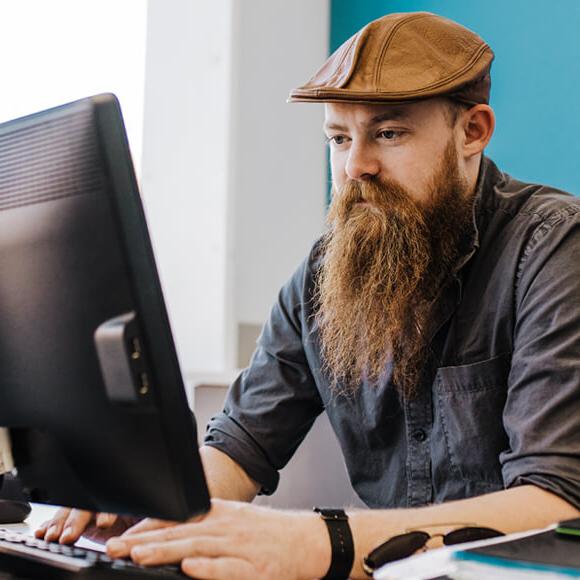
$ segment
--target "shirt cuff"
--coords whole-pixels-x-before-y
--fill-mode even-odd
[[[258,483],[261,487],[259,494],[270,495],[276,490],[279,482],[279,473],[270,463],[265,453],[262,449],[242,426],[233,419],[224,413],[221,413],[210,420],[204,440],[204,444],[215,448],[225,453],[245,470],[248,476]]]
[[[577,460],[569,461],[559,458],[552,461],[546,458],[539,463],[536,458],[517,459],[509,468],[506,464],[503,469],[504,480],[506,488],[529,484],[533,485],[550,492],[560,497],[580,511],[580,465]]]

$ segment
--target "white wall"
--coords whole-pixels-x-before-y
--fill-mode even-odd
[[[308,0],[253,0],[236,4],[237,48],[234,52],[235,90],[232,110],[234,124],[232,163],[233,178],[231,186],[235,205],[235,312],[238,323],[262,324],[281,284],[285,282],[309,249],[313,240],[321,231],[324,218],[326,175],[326,157],[322,131],[323,115],[322,105],[286,104],[289,91],[305,82],[325,60],[328,52],[329,18],[327,2]]]
[[[172,0],[149,0],[142,184],[144,199],[180,358],[185,373],[224,372],[236,366],[237,327],[241,323],[262,324],[279,287],[291,273],[323,227],[326,173],[321,106],[286,105],[288,91],[308,78],[326,57],[328,40],[328,0],[214,0],[210,1]]]
[[[142,175],[142,190],[153,243],[180,359],[185,370],[195,368],[218,370],[225,366],[231,347],[226,330],[228,317],[225,279],[227,250],[228,168],[230,95],[231,13],[229,0],[196,1],[184,0],[149,0]]]

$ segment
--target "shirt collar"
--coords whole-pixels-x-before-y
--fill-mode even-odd
[[[472,214],[472,223],[473,227],[470,241],[467,245],[467,249],[458,260],[454,269],[455,276],[469,261],[480,247],[480,240],[487,226],[490,213],[489,209],[493,208],[494,186],[503,179],[503,174],[497,167],[493,161],[485,156],[482,156],[478,176],[476,183]]]
[[[504,179],[503,174],[491,160],[483,155],[480,167],[474,197],[472,216],[473,227],[470,241],[465,252],[461,255],[456,264],[449,282],[442,290],[435,304],[428,331],[428,337],[431,342],[435,335],[450,318],[461,301],[463,292],[463,277],[461,271],[476,253],[480,246],[480,241],[484,233],[495,204],[495,186]]]

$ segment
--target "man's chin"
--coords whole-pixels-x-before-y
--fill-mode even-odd
[[[354,204],[349,213],[350,218],[354,217],[365,216],[375,216],[384,217],[384,209],[379,207],[377,204],[367,200],[362,200]]]

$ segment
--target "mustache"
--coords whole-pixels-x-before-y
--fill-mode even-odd
[[[421,209],[408,193],[403,186],[392,180],[372,178],[364,181],[349,180],[339,189],[333,188],[333,196],[328,216],[330,225],[343,225],[351,216],[359,204],[366,203],[370,206],[370,210],[375,209],[387,215],[393,212],[401,212],[405,214],[410,210],[418,213]]]

